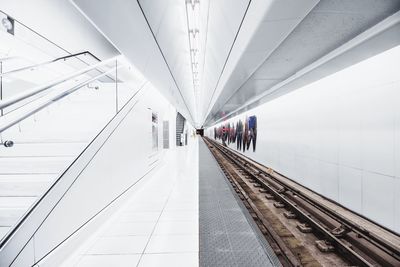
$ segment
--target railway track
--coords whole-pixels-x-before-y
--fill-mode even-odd
[[[382,237],[368,230],[344,216],[332,208],[311,198],[299,188],[276,176],[272,170],[263,168],[228,148],[208,138],[203,138],[228,179],[250,213],[261,231],[276,253],[283,266],[400,266],[400,248],[397,243],[389,242]]]

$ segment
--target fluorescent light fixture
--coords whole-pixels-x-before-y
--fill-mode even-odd
[[[200,0],[186,0],[186,8],[188,27],[188,34],[190,50],[190,56],[192,72],[193,86],[195,92],[199,91],[198,90],[200,80],[199,77],[199,66],[198,61],[199,63],[200,41],[200,25],[199,21],[200,17]]]

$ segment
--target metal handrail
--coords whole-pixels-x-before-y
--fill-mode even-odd
[[[88,72],[117,60],[121,56],[117,56],[101,62],[90,66],[81,70],[75,72],[70,74],[63,77],[47,83],[46,84],[35,87],[27,92],[23,92],[15,96],[5,100],[0,101],[0,109],[2,109],[26,99],[37,94],[47,90],[66,81],[81,75]],[[106,75],[100,75],[102,76],[100,77],[104,76]]]
[[[67,191],[71,188],[78,178],[76,175],[70,176],[68,171],[73,171],[80,159],[84,159],[87,153],[92,153],[88,155],[93,158],[102,145],[96,143],[97,140],[102,138],[102,135],[112,134],[114,130],[118,127],[120,123],[137,103],[137,99],[133,105],[130,104],[133,100],[142,90],[148,82],[146,81],[139,86],[140,87],[126,102],[118,113],[110,119],[107,123],[94,138],[92,138],[72,163],[68,165],[62,173],[58,175],[54,181],[37,200],[0,241],[0,263],[1,261],[1,256],[5,254],[12,253],[12,256],[6,261],[11,260],[5,265],[7,266],[11,265],[19,255],[21,251],[31,239],[42,224],[50,214],[55,206],[63,197]],[[28,230],[26,226],[30,224],[29,217],[33,217],[34,220],[39,219],[43,222],[34,226],[34,230],[30,225]],[[45,208],[43,213],[43,203],[50,200],[52,202],[49,204],[54,206],[49,210]],[[78,167],[81,171],[85,169],[87,165],[82,167]],[[117,120],[117,124],[113,125],[113,120]],[[95,151],[91,152],[90,149],[94,146]],[[56,192],[55,195],[51,195],[52,190]],[[108,130],[109,126],[113,129]],[[53,197],[57,197],[54,201]],[[22,234],[18,235],[22,230]],[[89,222],[87,221],[84,225],[85,225]],[[120,115],[121,119],[117,116]]]
[[[20,115],[15,118],[10,120],[9,122],[5,122],[4,125],[0,124],[0,133],[1,133],[11,127],[25,119],[33,115],[44,108],[56,102],[74,92],[86,85],[102,77],[115,71],[119,68],[124,67],[122,64],[121,66],[115,67],[107,71],[96,76],[86,80],[78,84],[67,90],[63,91],[58,94],[47,99],[42,103],[38,106]],[[7,120],[6,116],[3,116],[0,120]]]
[[[76,53],[61,57],[51,60],[35,64],[27,66],[17,69],[2,73],[0,73],[0,77],[3,77],[8,75],[31,69],[33,69],[50,64],[61,60],[65,60],[70,58],[75,57],[82,55],[88,54],[96,60],[98,61],[102,61],[101,60],[90,52],[88,51],[84,51],[82,52]]]
[[[0,62],[8,61],[9,60],[20,59],[24,59],[24,58],[17,56],[12,56],[8,57],[0,58]]]

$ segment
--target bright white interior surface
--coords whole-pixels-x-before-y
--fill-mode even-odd
[[[77,231],[93,220],[98,222],[99,214],[106,214],[102,211],[122,197],[127,189],[132,187],[160,163],[164,155],[162,137],[163,130],[161,122],[165,120],[173,121],[176,115],[175,110],[152,87],[149,83],[133,98],[120,111],[101,131],[88,145],[82,153],[74,156],[68,164],[55,165],[52,157],[43,159],[39,170],[52,171],[56,178],[62,173],[60,180],[54,186],[18,229],[13,238],[1,252],[4,256],[0,256],[0,265],[7,265],[13,262],[13,266],[31,264],[42,259],[59,245],[69,240],[71,234]],[[152,113],[158,114],[157,145],[154,146],[152,138]],[[67,138],[67,134],[61,135],[69,129],[80,129],[79,125],[71,128],[54,125],[60,130],[61,136]],[[29,206],[29,203],[15,201],[14,207],[24,205],[26,211]],[[11,252],[24,248],[15,261]],[[170,130],[170,148],[174,147],[174,132]],[[65,169],[74,158],[75,162],[69,168]],[[29,239],[29,243],[23,247],[25,238]],[[35,232],[31,232],[31,227],[39,227]],[[40,215],[48,212],[48,216],[44,217]],[[78,137],[86,136],[79,132]],[[30,166],[39,166],[26,164],[26,169]],[[32,174],[28,170],[27,177]],[[101,130],[97,129],[97,133]],[[36,156],[33,160],[37,160]]]
[[[99,89],[84,88],[80,91],[41,111],[35,115],[14,126],[2,133],[2,140],[12,140],[15,145],[11,148],[0,146],[0,232],[1,238],[52,184],[55,179],[70,165],[89,143],[116,113],[115,99],[115,84],[99,84]],[[138,88],[130,88],[120,84],[119,93],[121,107]]]
[[[100,267],[115,266],[198,266],[199,237],[198,214],[198,145],[197,138],[189,137],[189,143],[187,147],[178,147],[167,152],[159,169],[139,184],[135,192],[108,222],[84,244],[77,249],[71,257],[60,266],[77,266],[81,267],[96,266]],[[45,261],[39,266],[47,266]]]
[[[297,91],[281,97],[227,121],[236,123],[238,119],[244,120],[246,116],[256,115],[258,127],[256,152],[247,150],[244,154],[265,165],[274,169],[299,183],[396,232],[400,232],[400,108],[398,101],[400,97],[400,78],[398,71],[400,67],[400,45],[394,48],[302,88]],[[209,128],[207,134],[213,138],[213,128]],[[236,143],[230,146],[236,149]]]
[[[106,0],[89,1],[85,0],[72,0],[80,11],[159,89],[195,127],[209,126],[238,109],[245,108],[246,101],[274,89],[278,85],[352,40],[393,15],[397,23],[388,23],[382,34],[373,33],[357,45],[351,47],[348,51],[342,50],[333,57],[340,61],[331,60],[320,65],[309,76],[301,74],[296,79],[301,85],[289,81],[294,90],[387,49],[399,43],[399,15],[400,3],[396,0],[336,0],[256,0],[228,1],[192,0],[188,1],[170,0],[159,1],[155,0],[138,1],[120,0],[111,2]],[[195,30],[200,50],[195,60],[196,79],[190,64],[193,60],[191,49],[191,31]],[[197,18],[198,24],[194,29],[191,21]],[[284,94],[286,89],[277,90]],[[193,6],[198,12],[191,12]],[[140,36],[140,43],[135,37]]]
[[[82,51],[89,51],[98,58],[86,56],[28,69],[1,77],[2,101],[87,66],[118,55],[127,66],[118,70],[118,78],[103,77],[0,133],[0,240],[12,230],[17,229],[0,250],[0,266],[31,266],[39,262],[39,266],[133,266],[198,266],[198,142],[191,136],[194,128],[210,127],[206,134],[212,137],[215,122],[230,123],[255,114],[258,119],[257,151],[245,151],[247,156],[278,171],[299,183],[400,234],[400,56],[400,2],[396,0],[158,0],[26,0],[12,1],[0,0],[0,57],[2,73]],[[0,127],[49,98],[46,91],[1,110]],[[183,127],[189,141],[188,148],[175,147],[177,111],[188,121]],[[76,77],[51,88],[52,94],[63,92],[98,73],[93,71]],[[12,34],[7,27],[7,18],[16,19]],[[165,131],[169,141],[169,150],[163,148]],[[11,139],[15,146],[7,148],[3,144]],[[103,71],[118,65],[113,63],[104,67]],[[15,228],[21,218],[27,218]]]
[[[120,54],[111,43],[107,41],[105,37],[92,26],[73,6],[69,1],[61,0],[39,0],[35,1],[25,0],[14,1],[0,0],[0,10],[6,13],[32,29],[61,48],[55,49],[54,46],[48,44],[44,47],[42,42],[34,38],[30,39],[31,44],[40,43],[44,53],[51,53],[54,56],[62,56],[67,52],[74,53],[86,50],[90,51],[101,59],[106,59]],[[60,51],[64,50],[64,54],[60,54]],[[56,50],[59,54],[54,54]]]

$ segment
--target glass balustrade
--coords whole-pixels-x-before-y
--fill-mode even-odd
[[[4,14],[0,11],[0,73],[0,103],[1,109],[0,128],[0,238],[4,242],[6,237],[48,190],[64,171],[127,102],[139,92],[144,83],[143,77],[121,57],[105,61],[101,61],[89,51],[72,55],[47,39]],[[28,92],[34,93],[26,98]],[[16,98],[15,102],[9,101]]]

